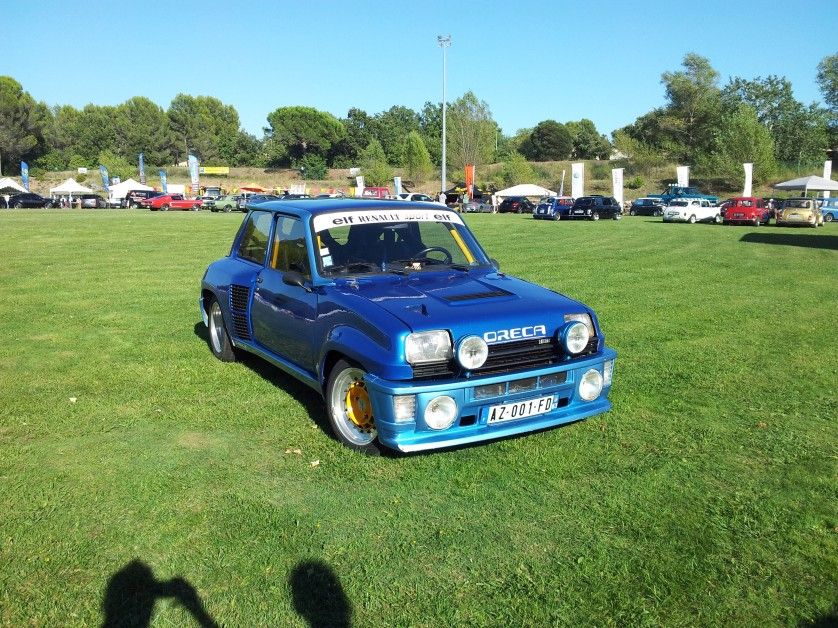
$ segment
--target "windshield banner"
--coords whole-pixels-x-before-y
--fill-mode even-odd
[[[21,178],[23,187],[29,192],[29,170],[27,162],[21,162]]]
[[[328,229],[356,225],[379,223],[417,222],[443,222],[464,225],[462,218],[456,213],[439,209],[429,210],[376,210],[335,212],[318,215],[314,217],[313,222],[315,233]]]
[[[146,184],[145,168],[144,159],[144,155],[141,151],[139,154],[139,173],[140,183],[144,185]]]

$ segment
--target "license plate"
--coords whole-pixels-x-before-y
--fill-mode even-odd
[[[743,213],[734,213],[734,217],[740,218],[743,217]]]
[[[581,214],[584,213],[580,210],[576,210],[572,213],[577,214]]]
[[[489,408],[488,415],[488,423],[492,424],[512,420],[520,419],[547,413],[555,406],[555,398],[553,395],[512,403],[493,406]]]

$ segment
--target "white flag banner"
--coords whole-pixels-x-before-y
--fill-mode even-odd
[[[832,160],[828,160],[824,162],[823,178],[827,179],[831,179],[832,169]],[[823,191],[823,198],[830,198],[830,192],[828,191]]]
[[[356,176],[356,184],[355,197],[361,197],[363,193],[364,187],[364,178],[361,174],[361,176]]]
[[[579,198],[585,195],[584,192],[584,163],[582,162],[572,164],[572,175],[571,196],[574,198]]]
[[[624,168],[618,168],[616,169],[612,169],[612,176],[613,196],[622,208],[624,199],[623,187],[623,182]]]
[[[689,166],[676,166],[677,180],[677,185],[680,187],[685,187],[689,186]]]
[[[402,193],[402,179],[399,175],[393,178],[394,183],[394,187],[395,195],[398,196]]]
[[[752,197],[752,187],[753,167],[753,163],[743,163],[745,178],[744,186],[742,196],[745,197]]]

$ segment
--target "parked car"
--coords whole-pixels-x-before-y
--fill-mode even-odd
[[[217,212],[221,211],[225,212],[229,212],[237,208],[238,195],[226,195],[204,204],[204,207],[208,207],[213,212]]]
[[[533,212],[533,219],[552,220],[559,220],[572,208],[574,201],[573,197],[565,196],[559,197],[550,197],[541,199]]]
[[[203,202],[199,199],[190,199],[186,198],[181,194],[165,194],[142,200],[140,205],[153,211],[158,210],[163,211],[167,211],[171,209],[190,210],[199,210]]]
[[[782,204],[781,208],[777,210],[776,217],[776,226],[810,226],[815,228],[824,224],[824,218],[817,199],[808,197],[786,199]]]
[[[518,196],[506,197],[500,204],[498,208],[498,213],[508,213],[512,212],[517,213],[531,213],[535,208],[535,204],[526,197]]]
[[[245,210],[249,209],[253,206],[262,203],[270,201],[281,200],[285,198],[278,195],[272,194],[253,194],[248,197],[245,204]]]
[[[576,199],[568,212],[562,217],[573,218],[581,218],[596,221],[602,218],[611,218],[615,220],[622,218],[622,208],[618,202],[612,197],[608,197],[600,195],[592,195],[581,197]]]
[[[691,224],[698,222],[714,222],[718,224],[722,222],[721,210],[719,206],[710,203],[709,199],[703,198],[678,198],[671,201],[664,210],[663,217],[663,222],[687,222]]]
[[[80,202],[80,206],[83,208],[107,208],[107,203],[106,199],[99,195],[95,194],[82,194],[77,197]]]
[[[723,218],[723,224],[750,224],[754,226],[766,225],[770,223],[771,214],[769,209],[762,198],[750,197],[738,197],[730,199],[730,203],[724,211]]]
[[[661,198],[643,197],[633,200],[629,208],[629,215],[634,216],[640,215],[643,216],[653,216],[658,217],[663,215],[665,204]]]
[[[821,200],[821,212],[824,222],[832,222],[838,220],[838,197],[833,198],[826,198]]]
[[[361,196],[364,198],[374,198],[383,199],[390,195],[390,190],[386,187],[365,187],[362,192]]]
[[[402,193],[397,196],[399,200],[413,201],[428,202],[437,202],[428,195],[423,193]]]
[[[651,198],[658,198],[666,205],[676,198],[703,198],[709,201],[711,205],[718,205],[718,197],[713,195],[702,194],[696,187],[684,186],[679,186],[676,184],[668,184],[667,189],[659,194],[653,194],[647,195]]]
[[[132,190],[127,192],[125,196],[122,200],[121,206],[125,208],[135,208],[143,206],[141,201],[164,195],[162,194],[164,193],[151,190]]]
[[[39,195],[39,194],[28,192],[11,195],[7,203],[7,207],[12,208],[42,208],[53,207],[53,200]]]
[[[420,203],[399,201],[346,201],[262,204],[250,210],[234,239],[229,255],[209,265],[201,282],[200,309],[212,353],[221,361],[234,361],[240,352],[254,353],[316,390],[324,398],[328,420],[338,440],[351,449],[372,453],[383,447],[409,452],[469,444],[548,428],[608,411],[615,352],[607,346],[594,311],[578,301],[498,271],[457,212]]]
[[[474,199],[461,204],[458,210],[462,213],[494,213],[495,210],[491,203]]]

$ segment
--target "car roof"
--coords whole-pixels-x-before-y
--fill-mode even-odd
[[[254,210],[297,214],[304,218],[313,217],[318,215],[332,212],[356,210],[360,211],[379,210],[386,211],[391,209],[402,210],[413,208],[423,211],[445,212],[449,214],[457,213],[438,203],[434,204],[418,201],[390,200],[382,200],[371,198],[347,197],[343,198],[315,199],[310,198],[298,199],[274,200],[259,204]]]

